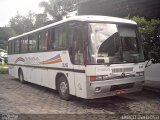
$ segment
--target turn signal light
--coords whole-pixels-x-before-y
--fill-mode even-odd
[[[96,76],[90,76],[90,81],[96,81]]]

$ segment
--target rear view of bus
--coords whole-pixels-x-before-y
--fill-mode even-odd
[[[144,68],[145,70],[144,58],[142,48],[142,42],[140,36],[138,32],[136,23],[129,21],[131,23],[127,23],[118,21],[116,22],[94,22],[88,23],[88,32],[89,40],[87,46],[87,53],[86,64],[87,62],[86,70],[87,78],[89,82],[87,84],[87,98],[96,98],[116,95],[125,93],[129,93],[139,91],[141,90],[144,83]]]

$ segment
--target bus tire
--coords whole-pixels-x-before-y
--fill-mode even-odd
[[[69,91],[69,85],[67,80],[64,76],[60,76],[58,79],[58,86],[57,86],[59,94],[60,97],[65,100],[69,100],[71,97]]]
[[[25,83],[24,78],[23,72],[21,68],[18,73],[18,77],[20,82],[23,83]]]

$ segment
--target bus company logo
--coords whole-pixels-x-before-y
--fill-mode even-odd
[[[44,61],[40,62],[40,64],[53,64],[62,62],[62,60],[60,54],[59,54],[54,57]]]
[[[62,62],[62,60],[60,54],[57,55],[47,60],[40,62],[40,59],[37,57],[25,57],[25,59],[21,57],[17,58],[15,62],[15,64],[16,64],[21,61],[22,62],[24,62],[24,64],[38,65],[41,64],[53,64]]]
[[[15,64],[21,61],[24,62],[26,60],[24,58],[20,57],[16,59]]]
[[[121,76],[123,78],[127,75],[124,73],[122,73]]]

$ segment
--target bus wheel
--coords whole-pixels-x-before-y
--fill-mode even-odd
[[[63,76],[61,76],[58,80],[58,84],[57,88],[58,86],[58,91],[61,98],[65,100],[69,100],[70,98],[69,89],[69,85],[67,79]]]
[[[22,84],[23,83],[25,82],[24,79],[23,71],[20,69],[18,74],[19,80]]]

